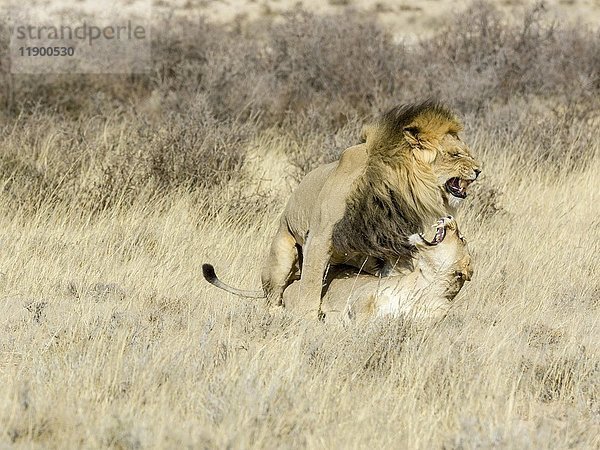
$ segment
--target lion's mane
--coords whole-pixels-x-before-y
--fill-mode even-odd
[[[462,129],[460,122],[450,110],[441,104],[428,101],[423,103],[396,107],[387,112],[377,122],[365,128],[368,161],[365,172],[356,182],[352,194],[346,201],[346,214],[334,227],[333,245],[336,249],[349,254],[359,254],[399,262],[401,266],[408,266],[413,249],[408,242],[408,235],[422,231],[424,227],[447,213],[443,191],[439,186],[429,161],[421,161],[413,155],[413,148],[406,138],[406,133],[411,133],[426,142],[432,137],[439,136],[449,132],[456,133]]]

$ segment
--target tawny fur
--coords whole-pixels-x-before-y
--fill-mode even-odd
[[[278,230],[272,242],[269,255],[262,271],[263,291],[271,305],[281,305],[284,289],[300,275],[301,288],[297,294],[303,298],[306,308],[319,312],[324,274],[330,265],[348,264],[371,274],[401,273],[411,269],[412,252],[407,240],[409,235],[422,231],[425,226],[438,218],[453,212],[450,206],[446,183],[450,178],[461,178],[466,186],[478,176],[479,168],[468,147],[457,137],[462,125],[449,109],[437,103],[427,102],[419,104],[397,107],[389,111],[373,124],[365,128],[366,142],[346,149],[339,160],[319,167],[307,174],[289,200],[281,217]]]

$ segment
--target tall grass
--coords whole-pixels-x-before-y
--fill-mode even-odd
[[[599,300],[600,205],[596,200],[600,158],[599,140],[600,67],[598,31],[550,23],[537,7],[515,24],[484,3],[451,20],[437,36],[409,46],[396,43],[375,21],[359,16],[320,17],[300,12],[273,23],[264,21],[233,31],[207,23],[156,22],[153,73],[142,76],[15,76],[3,91],[0,136],[0,446],[36,448],[112,447],[117,448],[290,448],[443,448],[594,448],[599,446]],[[442,97],[461,113],[467,128],[465,138],[485,167],[458,219],[475,257],[475,277],[460,293],[449,317],[434,329],[418,332],[393,321],[356,329],[304,320],[287,313],[271,313],[255,303],[230,296],[201,281],[199,264],[213,261],[227,282],[246,287],[259,287],[259,268],[284,201],[303,174],[358,141],[361,124],[391,104],[431,96]]]

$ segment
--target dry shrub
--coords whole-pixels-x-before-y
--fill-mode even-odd
[[[20,119],[0,130],[0,134],[5,144],[5,150],[0,156],[0,173],[4,174],[4,189],[20,207],[34,209],[43,204],[47,205],[59,202],[67,202],[95,210],[100,210],[117,205],[127,204],[136,198],[156,192],[164,193],[177,189],[213,190],[239,177],[244,155],[243,148],[256,130],[252,121],[241,123],[232,120],[218,120],[204,108],[204,103],[198,97],[196,105],[185,113],[171,112],[153,127],[147,120],[126,114],[113,113],[102,118],[85,116],[75,120],[59,113],[37,112],[24,119]]]
[[[550,22],[541,5],[535,6],[518,21],[510,21],[490,4],[476,3],[465,13],[456,16],[439,34],[408,47],[397,43],[372,19],[353,12],[323,17],[300,11],[288,14],[280,22],[262,19],[245,27],[227,29],[215,24],[167,15],[156,20],[153,32],[153,69],[148,75],[9,75],[6,63],[1,66],[4,126],[0,131],[4,146],[0,159],[4,191],[23,207],[58,201],[75,201],[84,208],[101,209],[127,203],[158,190],[163,193],[181,189],[203,192],[238,180],[249,140],[266,129],[281,133],[295,143],[285,152],[301,174],[324,162],[334,160],[345,147],[359,142],[359,130],[364,122],[392,104],[434,96],[445,99],[463,115],[468,128],[499,142],[497,149],[528,144],[524,162],[574,168],[587,159],[594,140],[600,96],[600,41],[597,30],[569,27]],[[261,199],[247,197],[238,187],[241,208],[252,210]],[[497,194],[491,186],[484,196],[489,212],[495,208]],[[0,39],[7,41],[7,29],[4,23]]]
[[[588,97],[599,87],[597,74],[600,67],[598,31],[580,27],[565,27],[552,22],[541,3],[529,9],[515,25],[509,24],[506,17],[489,3],[476,2],[468,11],[460,15],[437,36],[422,42],[420,51],[433,56],[428,69],[427,83],[434,93],[451,98],[464,109],[479,110],[493,100],[503,103],[522,97],[535,96],[560,100],[574,106],[574,99],[587,100],[582,107],[589,110],[594,102]]]

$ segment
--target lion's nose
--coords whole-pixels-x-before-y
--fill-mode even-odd
[[[478,177],[481,172],[481,169],[474,169],[475,177],[475,178],[479,178]]]

